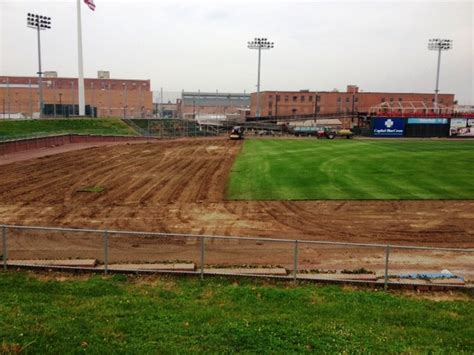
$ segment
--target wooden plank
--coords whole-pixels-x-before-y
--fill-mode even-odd
[[[135,264],[129,263],[127,264],[109,264],[107,269],[111,271],[116,270],[118,271],[129,270],[137,271],[141,270],[152,271],[154,270],[159,271],[195,271],[195,263],[157,263],[139,264]],[[105,267],[101,264],[100,268],[102,269]]]
[[[30,265],[39,266],[60,266],[75,267],[94,268],[97,264],[97,259],[65,259],[63,260],[9,260],[8,263],[9,266],[17,266],[15,265],[22,266]]]
[[[268,275],[287,276],[287,270],[283,268],[205,268],[203,273],[218,274],[234,274],[257,275]]]

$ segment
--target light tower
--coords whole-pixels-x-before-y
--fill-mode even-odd
[[[434,107],[436,112],[439,112],[438,107],[438,100],[439,84],[440,64],[441,56],[441,52],[444,50],[450,50],[452,47],[452,42],[454,41],[447,39],[430,39],[428,45],[428,49],[438,51],[437,73],[436,78],[435,99],[434,103]]]
[[[265,38],[256,38],[252,41],[248,42],[248,48],[251,49],[257,49],[258,51],[258,69],[257,88],[256,117],[260,117],[260,79],[261,57],[261,50],[268,50],[274,47],[274,42],[270,42]]]
[[[38,52],[38,57],[39,69],[38,74],[39,78],[38,85],[39,90],[39,94],[40,114],[39,112],[40,119],[43,115],[44,105],[43,97],[42,82],[42,78],[41,53],[40,31],[48,29],[51,29],[51,18],[46,16],[37,15],[37,14],[28,13],[27,18],[27,27],[32,28],[37,30]]]

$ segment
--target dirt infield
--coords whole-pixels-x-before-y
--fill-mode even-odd
[[[129,230],[192,233],[219,235],[256,236],[356,242],[474,248],[474,201],[224,201],[226,180],[233,161],[241,146],[239,142],[218,139],[182,140],[89,148],[3,165],[0,169],[0,223],[12,224],[103,228]],[[31,243],[20,238],[12,238],[11,252],[19,258],[35,258],[41,250],[41,257],[59,258],[95,256],[93,242],[76,238],[74,242],[64,239],[57,240],[39,239]],[[214,263],[235,264],[252,261],[273,265],[281,263],[282,257],[291,256],[291,249],[269,244],[270,251],[263,255],[255,244],[237,247],[234,242],[219,247],[220,253],[209,260]],[[142,260],[156,260],[167,249],[150,241],[135,242],[125,237],[114,242],[116,249],[112,256],[121,261]],[[325,259],[330,268],[338,259],[351,260],[342,266],[353,267],[359,265],[352,259],[369,257],[366,251],[355,249],[346,253],[336,249],[316,252],[317,259],[302,256],[302,262],[312,266],[322,264]],[[194,260],[197,253],[193,245],[190,251],[176,255],[176,259]],[[85,187],[101,187],[103,192],[79,192]],[[383,258],[376,254],[373,265],[383,264]],[[89,252],[76,255],[69,253],[75,248]]]

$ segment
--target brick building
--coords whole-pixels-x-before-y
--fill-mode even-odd
[[[150,80],[103,79],[85,78],[85,96],[86,104],[96,108],[97,117],[144,117],[151,116],[153,111],[152,94],[150,87]],[[37,117],[39,113],[38,77],[0,76],[0,113],[4,117],[8,117],[8,114],[22,114],[26,117]],[[47,115],[62,114],[73,114],[78,112],[78,78],[54,77],[43,77],[43,95],[45,108],[49,108]],[[60,112],[61,104],[64,108],[64,112]],[[50,109],[56,105],[54,112]]]
[[[177,104],[178,116],[182,118],[227,118],[244,117],[250,107],[250,95],[243,93],[220,93],[198,92],[183,92],[181,99],[177,99]]]
[[[293,91],[264,91],[260,93],[261,116],[293,116],[317,114],[350,113],[352,112],[367,113],[371,107],[385,102],[395,107],[407,102],[420,102],[426,104],[427,107],[432,107],[434,100],[434,93],[404,93],[382,92],[361,92],[357,86],[348,84],[346,92],[332,91],[311,91],[307,90]],[[452,106],[454,103],[454,94],[439,94],[439,103],[445,106]],[[254,117],[256,112],[256,93],[251,93],[251,116]]]

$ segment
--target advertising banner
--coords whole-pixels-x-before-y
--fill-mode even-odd
[[[374,118],[373,127],[373,133],[372,131],[373,136],[382,137],[397,137],[404,136],[405,128],[405,119],[401,118]]]
[[[455,137],[474,137],[474,119],[454,118],[452,120],[451,118],[450,131],[450,136]]]
[[[408,124],[448,124],[448,119],[446,118],[408,118]]]

